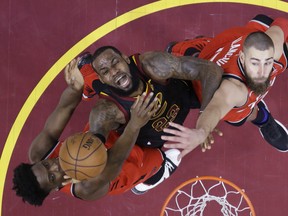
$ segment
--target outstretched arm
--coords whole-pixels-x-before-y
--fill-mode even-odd
[[[154,106],[156,106],[156,98],[152,103],[148,104],[153,94],[151,94],[145,99],[146,94],[142,94],[134,104],[131,109],[131,118],[126,127],[123,133],[108,152],[108,157],[107,164],[103,172],[98,176],[90,180],[80,182],[75,185],[75,191],[77,196],[85,200],[94,200],[99,198],[105,195],[108,191],[110,182],[118,176],[121,170],[123,164],[126,159],[129,155],[131,150],[133,147],[140,130],[142,126],[144,126],[151,117],[159,108]]]
[[[191,57],[186,56],[178,57],[172,55],[168,53],[162,52],[148,52],[141,55],[140,58],[144,71],[153,79],[161,82],[162,81],[171,78],[187,80],[200,80],[202,87],[202,93],[203,101],[202,99],[201,111],[205,108],[211,99],[214,93],[219,86],[221,81],[223,72],[222,68],[214,63],[207,60]]]
[[[215,93],[211,101],[208,105],[204,111],[199,117],[196,125],[196,129],[190,129],[174,123],[169,124],[176,129],[166,128],[165,127],[164,132],[174,135],[175,136],[162,136],[161,139],[168,141],[173,143],[169,144],[165,144],[164,147],[169,148],[178,148],[183,149],[180,155],[180,158],[184,156],[201,144],[205,144],[204,145],[201,150],[209,149],[209,143],[206,143],[208,137],[217,125],[220,120],[235,106],[239,106],[245,102],[246,98],[246,92],[241,88],[244,87],[240,82],[236,84],[234,82],[227,80],[223,80],[223,81],[219,88]]]
[[[73,59],[66,67],[64,71],[65,73],[65,77],[68,87],[64,91],[61,96],[58,104],[54,111],[50,115],[46,121],[43,129],[34,140],[33,140],[29,150],[29,158],[32,163],[38,162],[43,159],[46,154],[55,144],[58,140],[65,127],[69,121],[74,111],[81,100],[82,90],[83,85],[79,84],[74,81],[75,80],[73,76],[69,75],[74,68],[77,67],[77,61]]]

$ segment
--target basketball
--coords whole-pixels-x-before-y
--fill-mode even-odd
[[[78,133],[68,137],[63,143],[60,149],[59,155],[59,159],[60,165],[64,172],[69,176],[74,179],[80,180],[89,179],[95,177],[101,173],[106,166],[107,158],[107,150],[101,140],[90,132],[84,133]]]

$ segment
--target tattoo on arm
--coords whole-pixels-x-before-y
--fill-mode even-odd
[[[157,80],[162,80],[172,78],[190,80],[198,79],[199,71],[207,65],[207,61],[188,56],[177,57],[165,52],[148,52],[150,53],[145,53],[142,62],[142,66],[145,72],[153,78]]]
[[[205,108],[211,99],[214,93],[220,84],[223,71],[218,65],[207,60],[196,58],[197,57],[185,56],[177,57],[165,52],[150,52],[144,54],[141,58],[143,68],[146,73],[153,79],[157,81],[162,81],[171,78],[187,80],[200,80],[202,87],[202,102],[201,111]]]
[[[90,131],[93,133],[99,133],[106,137],[106,139],[108,135],[111,130],[113,130],[117,129],[120,125],[125,123],[125,119],[124,115],[119,109],[116,105],[116,104],[110,101],[103,99],[99,99],[96,103],[96,104],[93,108],[90,114],[89,121],[90,127]]]
[[[161,52],[148,52],[150,53],[146,53],[142,56],[144,56],[142,60],[142,66],[144,70],[149,76],[155,80],[165,80],[171,77],[175,69],[179,67],[179,61],[175,61],[175,57],[167,53]]]

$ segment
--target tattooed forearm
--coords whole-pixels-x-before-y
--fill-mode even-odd
[[[99,133],[107,137],[110,131],[118,128],[120,124],[125,124],[125,120],[124,115],[113,102],[103,99],[99,99],[96,103],[91,112],[90,113],[89,121],[90,127],[90,131],[94,133]]]

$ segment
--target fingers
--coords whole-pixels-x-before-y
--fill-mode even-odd
[[[173,122],[169,122],[169,126],[176,128],[182,131],[188,130],[187,129],[187,128],[179,124]]]
[[[72,80],[70,79],[75,80],[75,78],[73,74],[72,73],[73,70],[76,66],[77,68],[78,63],[80,60],[79,56],[77,59],[75,59],[71,60],[71,62],[67,64],[64,70],[65,75],[65,79],[70,81]]]
[[[214,138],[212,134],[209,134],[207,138],[207,143],[209,144],[213,144],[214,142]]]
[[[136,100],[131,107],[131,110],[134,110],[139,103],[139,95]]]
[[[211,132],[206,139],[204,143],[201,144],[202,152],[206,152],[204,151],[209,150],[212,148],[212,144],[214,144],[215,140],[213,135],[212,132]],[[222,136],[223,136],[223,132],[216,128],[214,128],[213,132],[217,133],[217,135]]]
[[[62,186],[64,186],[68,184],[72,183],[72,178],[70,176],[66,175],[63,176],[64,181],[62,182]]]
[[[202,152],[206,152],[204,151],[209,150],[213,147],[211,146],[214,142],[214,138],[212,134],[210,133],[206,139],[204,143],[201,144]]]
[[[171,149],[174,148],[181,149],[185,149],[186,146],[182,146],[184,145],[182,143],[178,143],[174,142],[176,143],[168,143],[170,144],[166,143],[165,142],[164,147],[167,148]]]
[[[143,95],[138,96],[136,101],[134,103],[131,108],[131,110],[135,110],[139,111],[141,109],[146,96],[146,92],[145,92],[143,93],[141,94]],[[149,94],[148,97],[150,96]]]
[[[68,184],[75,183],[73,184],[77,183],[81,182],[81,181],[74,179],[67,175],[65,175],[63,176],[64,182],[62,182],[62,186],[64,186]]]
[[[66,84],[70,84],[70,80],[69,69],[69,65],[66,65],[65,70],[64,68],[64,73],[65,81],[68,83]]]
[[[150,92],[146,98],[146,92],[145,94],[143,93],[140,97],[139,102],[139,106],[140,106],[138,111],[138,115],[139,113],[142,117],[143,116],[148,112],[147,106],[149,107],[148,105],[153,95],[153,92],[151,92],[151,94]]]
[[[63,176],[63,177],[65,180],[70,179],[72,179],[70,176],[66,175]]]
[[[145,115],[149,117],[153,116],[156,113],[160,106],[156,106],[157,98],[153,98],[155,99],[151,102],[150,102],[154,94],[153,92],[150,92],[148,96],[145,95],[147,95],[145,91],[142,95],[138,96],[136,101],[134,103],[131,108],[131,111],[136,111],[139,116],[144,117]]]
[[[189,134],[187,133],[185,133],[181,131],[173,129],[168,128],[164,128],[163,130],[164,132],[175,136],[177,136],[181,137],[179,136],[184,137],[189,137]],[[164,136],[162,136],[166,138],[165,139],[169,137]]]
[[[149,117],[152,117],[159,109],[160,108],[160,104],[157,105],[157,100],[159,100],[155,97],[153,101],[151,102],[147,108],[147,113]]]
[[[211,149],[211,144],[215,143],[214,142],[214,138],[211,142],[211,136],[209,139],[210,134],[206,139],[204,143],[201,144],[201,148],[202,152],[206,152],[204,151],[209,150]]]
[[[206,152],[204,151],[209,150],[211,149],[211,144],[207,142],[201,144],[201,148],[202,152]]]
[[[218,134],[218,136],[223,136],[223,132],[216,128],[214,128],[214,132]]]
[[[78,64],[81,59],[81,57],[77,57],[76,59],[75,66],[79,67],[78,66]]]
[[[167,136],[163,135],[162,134],[161,139],[169,142],[175,142],[176,143],[177,142],[181,142],[182,138],[181,140],[181,137],[177,136]]]

